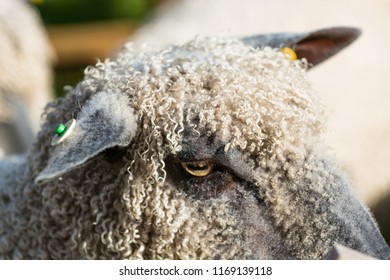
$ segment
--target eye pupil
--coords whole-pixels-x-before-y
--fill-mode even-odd
[[[203,163],[188,163],[187,166],[189,169],[198,170],[207,170],[208,166],[207,164]]]
[[[213,170],[213,164],[211,164],[207,162],[199,161],[201,162],[181,162],[181,164],[184,170],[188,173],[194,176],[199,177],[204,177],[210,174]]]

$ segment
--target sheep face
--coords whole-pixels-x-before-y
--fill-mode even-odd
[[[87,69],[85,79],[65,97],[47,108],[46,121],[31,154],[34,158],[27,172],[35,180],[28,185],[32,194],[24,198],[27,206],[19,206],[20,212],[33,209],[28,225],[36,238],[29,242],[29,251],[21,253],[28,257],[34,247],[45,258],[216,259],[310,259],[323,258],[335,241],[381,258],[389,258],[389,250],[370,216],[353,195],[346,179],[321,147],[321,133],[323,129],[323,110],[306,76],[307,64],[305,60],[292,61],[277,49],[265,48],[257,50],[238,41],[218,39],[197,39],[183,46],[173,46],[161,51],[145,51],[137,53],[127,47],[114,61],[107,61]],[[57,146],[50,147],[51,137],[56,125],[76,116],[77,124],[71,135]]]

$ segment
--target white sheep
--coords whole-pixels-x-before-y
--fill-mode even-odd
[[[335,242],[378,258],[390,259],[390,251],[370,214],[354,195],[347,178],[329,155],[323,144],[322,132],[324,128],[323,109],[307,77],[307,69],[325,59],[353,41],[359,33],[355,28],[331,28],[303,34],[285,34],[247,37],[243,39],[198,38],[181,45],[170,45],[161,49],[145,49],[136,52],[128,45],[113,61],[107,60],[86,69],[84,80],[62,98],[47,106],[42,127],[26,161],[20,158],[0,162],[0,257],[8,259],[319,259],[325,257]],[[288,49],[279,49],[285,45],[295,49],[295,53]]]
[[[40,125],[40,119],[44,107],[52,98],[52,66],[54,59],[54,54],[37,12],[22,1],[8,0],[1,0],[0,5],[0,157],[9,154],[25,152],[30,145]]]

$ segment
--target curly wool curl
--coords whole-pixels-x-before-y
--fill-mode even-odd
[[[305,166],[308,161],[318,162],[308,151],[308,147],[315,146],[323,129],[323,110],[306,76],[307,64],[304,60],[292,61],[276,49],[267,48],[256,50],[238,41],[212,38],[202,39],[198,38],[182,46],[173,45],[163,50],[144,50],[138,53],[128,46],[113,61],[107,60],[86,69],[84,80],[64,97],[47,106],[42,127],[26,162],[23,180],[7,196],[12,198],[7,206],[10,210],[0,217],[1,232],[0,251],[4,258],[37,259],[221,259],[267,257],[267,251],[260,255],[244,246],[248,234],[241,231],[242,222],[234,211],[239,206],[240,193],[235,194],[237,201],[231,201],[225,191],[205,200],[188,195],[184,189],[167,179],[167,157],[181,153],[186,129],[200,134],[215,135],[223,143],[225,152],[237,149],[246,156],[254,171],[267,170],[251,178],[271,210],[270,218],[279,226],[285,245],[295,250],[294,258],[320,258],[332,244],[329,240],[321,240],[324,230],[315,231],[308,228],[305,234],[293,232],[306,226],[304,207],[295,197],[289,198],[288,192],[295,188],[285,177],[296,180],[302,177],[317,183],[318,192],[322,192],[334,178],[317,165]],[[50,142],[56,125],[76,116],[92,96],[102,91],[111,91],[127,96],[129,103],[120,105],[133,108],[137,119],[137,132],[131,143],[114,163],[108,161],[106,154],[96,156],[92,161],[48,182],[37,184],[33,181],[45,167],[52,152]],[[318,211],[318,221],[326,223],[329,218],[327,213]],[[298,238],[305,249],[294,248]],[[320,169],[322,178],[316,177],[313,169]],[[322,206],[312,202],[314,211]],[[307,175],[313,171],[312,179]]]

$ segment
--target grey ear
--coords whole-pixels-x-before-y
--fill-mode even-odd
[[[65,140],[52,148],[50,156],[46,167],[37,177],[35,181],[38,182],[46,181],[59,176],[82,165],[106,149],[114,147],[124,147],[129,145],[135,134],[136,130],[136,117],[131,107],[129,107],[129,100],[125,95],[108,92],[101,92],[94,95],[81,110],[73,130]]]
[[[310,65],[311,66],[315,66],[338,52],[350,44],[358,38],[361,33],[360,29],[348,27],[332,27],[334,28],[321,29],[316,31],[303,33],[287,33],[267,34],[248,37],[242,39],[245,43],[257,48],[262,48],[266,46],[269,46],[273,48],[288,47],[294,49],[299,59],[300,58],[306,58]]]

